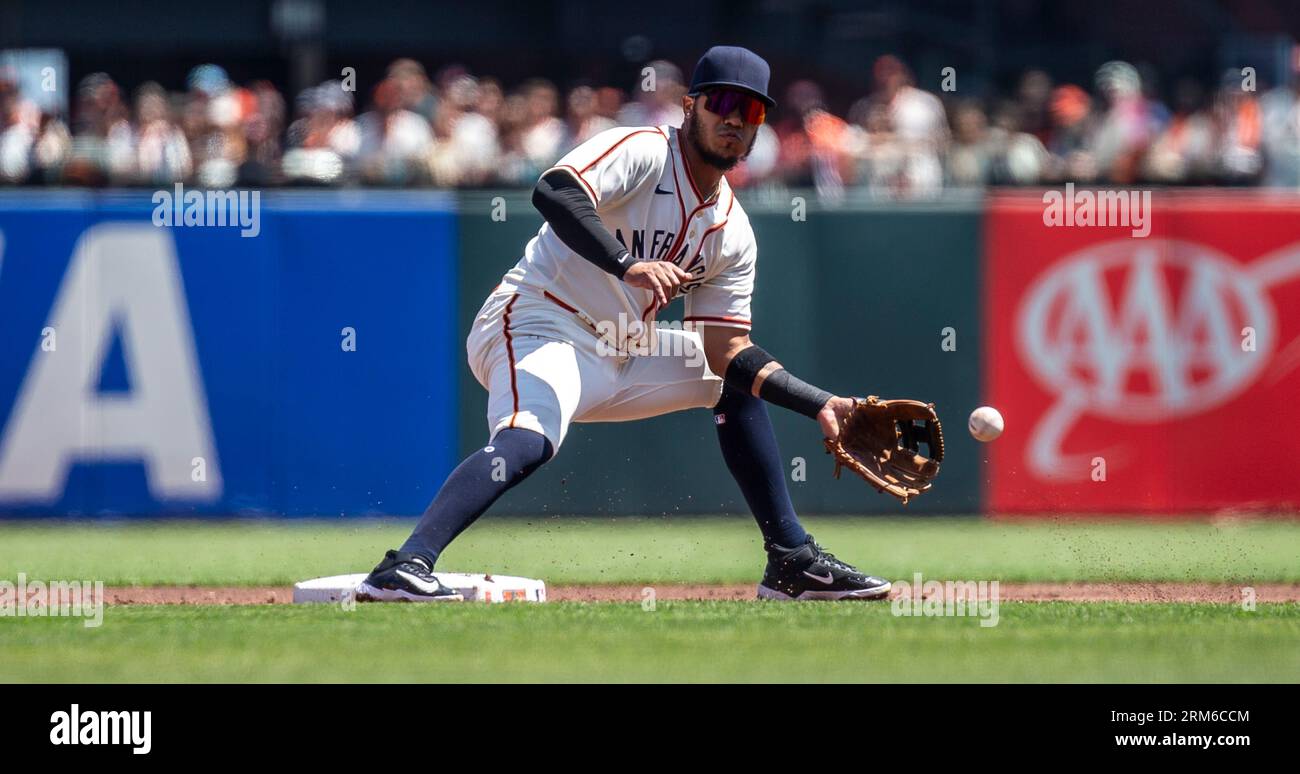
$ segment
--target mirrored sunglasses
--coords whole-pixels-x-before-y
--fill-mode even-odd
[[[721,117],[729,116],[735,110],[739,109],[742,120],[749,124],[757,125],[763,123],[766,117],[766,106],[764,102],[750,94],[744,92],[728,89],[715,89],[704,92],[705,97],[704,108]]]

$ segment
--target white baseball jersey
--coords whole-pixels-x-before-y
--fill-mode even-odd
[[[572,422],[627,421],[689,408],[715,406],[722,390],[722,379],[709,370],[699,334],[692,330],[655,330],[652,324],[658,309],[651,291],[631,287],[572,252],[545,223],[526,247],[523,256],[483,304],[466,344],[472,373],[489,392],[488,423],[491,436],[507,428],[524,428],[544,434],[557,452]],[[684,286],[686,311],[683,323],[719,325],[749,330],[757,248],[748,219],[723,178],[715,195],[705,201],[691,177],[680,150],[678,129],[664,127],[615,128],[598,134],[566,155],[555,167],[574,175],[591,197],[606,228],[639,260],[673,260],[693,277]],[[656,341],[650,350],[645,348],[647,338]]]
[[[706,201],[696,186],[682,154],[678,128],[664,127],[622,127],[604,131],[566,154],[551,170],[564,170],[577,178],[594,201],[603,224],[637,260],[672,260],[693,277],[683,287],[686,308],[683,322],[709,323],[749,329],[751,322],[751,298],[754,287],[756,244],[748,218],[723,177],[715,194]],[[526,246],[523,258],[505,277],[505,282],[551,296],[588,321],[652,321],[658,311],[652,292],[627,285],[570,250],[546,223]]]

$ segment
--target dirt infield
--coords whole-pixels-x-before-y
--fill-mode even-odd
[[[1253,589],[1255,602],[1300,602],[1300,583],[1227,584],[1223,583],[1150,582],[1082,582],[1078,583],[999,583],[999,600],[1033,602],[1058,601],[1157,603],[1192,602],[1241,603],[1247,587]],[[108,604],[244,605],[292,603],[292,587],[188,587],[152,586],[148,587],[111,587],[104,590]],[[690,585],[561,585],[548,588],[548,600],[555,602],[641,602],[645,597],[644,589],[653,588],[656,601],[701,600],[747,601],[755,598],[754,584]]]

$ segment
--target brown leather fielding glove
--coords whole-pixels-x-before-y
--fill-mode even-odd
[[[826,449],[836,458],[835,477],[839,478],[841,467],[848,467],[882,492],[887,492],[905,503],[929,489],[939,470],[944,453],[942,429],[933,405],[907,399],[885,400],[870,395],[867,399],[856,399],[852,412],[841,422],[838,439],[825,439]],[[925,443],[928,457],[920,454],[919,443]]]

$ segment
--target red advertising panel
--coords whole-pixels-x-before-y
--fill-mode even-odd
[[[1007,431],[988,447],[988,506],[994,513],[1170,513],[1293,510],[1300,508],[1300,197],[1259,194],[1146,193],[1102,202],[1093,192],[1060,191],[996,197],[990,203],[985,240],[985,401],[1003,413]]]

